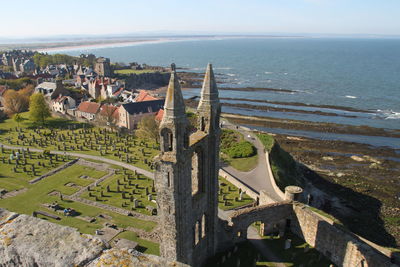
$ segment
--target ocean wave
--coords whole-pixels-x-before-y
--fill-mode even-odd
[[[225,74],[231,77],[233,77],[237,75],[235,74],[229,73]]]
[[[359,98],[357,96],[347,95],[344,97],[347,98],[354,99]]]
[[[265,72],[265,74],[273,74],[273,72]]]
[[[391,119],[400,119],[400,112],[398,112],[391,110],[377,110],[377,112],[379,115],[381,117],[386,120]]]

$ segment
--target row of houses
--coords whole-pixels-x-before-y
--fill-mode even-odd
[[[81,102],[78,107],[76,102],[72,97],[60,94],[57,98],[51,99],[50,104],[51,109],[55,112],[66,114],[76,117],[79,120],[85,120],[91,122],[101,122],[111,125],[131,130],[136,128],[138,122],[146,115],[154,115],[159,121],[162,117],[164,103],[164,99],[159,99],[151,95],[146,90],[141,90],[134,100],[134,102],[118,104],[103,104],[94,102],[86,101]]]
[[[35,69],[35,65],[32,58],[33,54],[33,52],[32,51],[22,50],[13,50],[11,51],[5,52],[1,54],[0,66],[1,65],[10,66],[13,68],[14,72],[21,73],[32,73]]]

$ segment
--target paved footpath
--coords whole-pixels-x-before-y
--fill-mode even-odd
[[[258,162],[256,167],[252,170],[248,172],[242,172],[237,170],[230,166],[225,167],[221,168],[226,171],[233,176],[253,189],[258,192],[264,189],[271,198],[278,200],[282,200],[280,196],[277,194],[272,185],[272,181],[273,177],[270,176],[267,168],[266,161],[266,155],[265,151],[264,146],[255,134],[251,131],[246,130],[239,126],[239,127],[224,120],[222,129],[232,129],[242,133],[246,140],[252,143],[256,147],[258,155]]]

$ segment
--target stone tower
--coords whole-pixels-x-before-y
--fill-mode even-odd
[[[219,135],[220,137],[219,121],[220,107],[216,85],[211,64],[209,64],[205,78],[198,110],[199,122],[201,127],[195,132],[190,132],[189,123],[185,113],[185,107],[179,81],[173,64],[172,71],[165,102],[164,115],[160,125],[160,139],[161,153],[156,158],[155,184],[157,192],[157,199],[161,230],[160,234],[161,238],[160,251],[162,257],[196,266],[200,266],[206,258],[214,255],[216,246],[218,187]]]
[[[100,76],[107,77],[111,77],[112,72],[111,74],[110,59],[108,58],[100,57],[96,59],[95,66],[95,72]]]

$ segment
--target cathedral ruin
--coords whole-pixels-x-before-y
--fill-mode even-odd
[[[160,235],[162,241],[160,245],[161,256],[170,260],[174,260],[196,266],[215,253],[216,245],[218,194],[219,144],[220,132],[219,123],[220,107],[217,88],[211,64],[208,64],[197,112],[199,128],[192,134],[186,114],[184,102],[177,74],[173,66],[166,97],[164,115],[160,125],[160,139],[161,153],[156,159],[155,185],[157,190],[160,222],[163,226]]]

